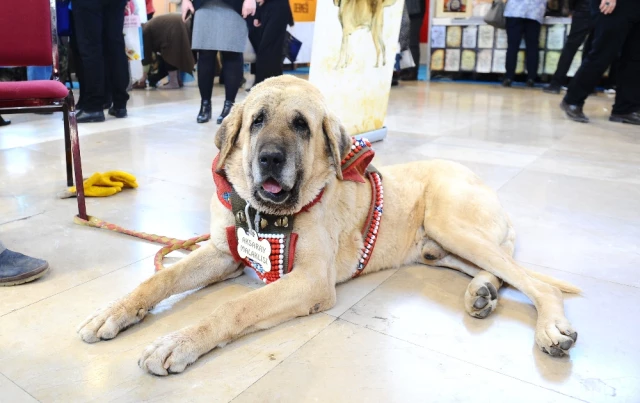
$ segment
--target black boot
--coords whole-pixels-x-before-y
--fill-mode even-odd
[[[224,102],[224,106],[222,111],[220,115],[217,119],[217,124],[221,124],[224,119],[230,112],[234,104],[233,102],[225,100],[227,101]]]
[[[201,103],[201,107],[199,113],[197,117],[197,122],[200,123],[204,123],[208,122],[211,118],[211,101],[209,100],[202,100]]]

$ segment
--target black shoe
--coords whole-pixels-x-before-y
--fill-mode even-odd
[[[568,104],[563,100],[560,105],[560,107],[571,120],[582,123],[588,123],[589,121],[588,117],[583,113],[582,106],[572,105]]]
[[[417,81],[418,79],[418,69],[416,68],[409,68],[407,69],[403,69],[400,73],[399,79],[403,81]]]
[[[621,114],[611,114],[609,120],[613,122],[625,123],[630,124],[636,125],[640,125],[640,112],[631,112],[633,113],[619,115]]]
[[[48,263],[43,260],[34,258],[6,249],[0,255],[0,286],[11,286],[26,283],[37,279],[43,276],[49,268]]]
[[[9,125],[10,123],[11,125],[11,121],[10,120],[6,120],[0,116],[0,127]]]
[[[128,116],[127,113],[127,109],[125,108],[118,108],[112,107],[108,110],[108,114],[117,118],[125,118]]]
[[[201,107],[199,113],[197,117],[197,122],[200,123],[204,123],[208,122],[211,118],[211,101],[209,100],[202,100],[201,103]]]
[[[78,123],[104,122],[105,120],[104,111],[90,112],[82,110],[77,113],[76,117]]]
[[[507,78],[503,80],[502,85],[504,87],[511,87],[512,85],[512,80]]]
[[[560,94],[561,90],[561,86],[552,83],[548,85],[543,88],[543,92],[553,94]]]
[[[528,79],[526,82],[526,86],[530,88],[533,88],[535,85],[535,81],[531,79]]]
[[[233,102],[229,101],[225,101],[224,104],[223,109],[220,115],[217,119],[217,124],[221,124],[222,122],[227,116],[230,112],[234,104]]]
[[[111,102],[105,102],[102,107],[104,109],[102,110],[110,109],[112,107],[113,103]]]

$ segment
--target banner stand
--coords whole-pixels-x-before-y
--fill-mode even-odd
[[[363,133],[358,134],[353,136],[354,138],[359,139],[365,138],[371,142],[381,141],[382,140],[386,137],[387,133],[387,128],[386,126],[382,127],[382,128]]]

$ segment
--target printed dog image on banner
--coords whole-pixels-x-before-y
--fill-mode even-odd
[[[317,3],[314,39],[312,49],[310,75],[309,80],[321,90],[332,110],[337,111],[349,134],[355,135],[382,129],[386,113],[395,56],[398,50],[398,40],[404,0],[334,0],[333,2],[325,1]]]
[[[349,37],[357,30],[362,28],[370,30],[376,53],[376,58],[375,67],[379,67],[380,63],[384,66],[386,62],[385,58],[386,52],[386,48],[382,36],[382,32],[384,24],[384,8],[395,4],[397,0],[334,0],[334,4],[339,8],[339,18],[342,28],[342,39],[340,51],[340,58],[336,68],[342,68],[346,67],[349,61]]]

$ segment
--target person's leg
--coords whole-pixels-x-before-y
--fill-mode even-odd
[[[612,111],[612,117],[615,115],[628,115],[640,112],[640,20],[633,25],[628,36],[627,36],[619,62],[618,68],[616,73],[617,77],[616,99]],[[635,124],[640,124],[640,114],[637,114]]]
[[[572,22],[569,35],[563,48],[557,67],[550,84],[553,86],[559,87],[566,84],[567,80],[567,73],[579,48],[585,41],[592,29],[591,24],[591,13],[587,11],[575,12],[572,18]]]
[[[507,17],[506,20],[507,26],[506,26],[508,49],[507,47],[506,60],[506,71],[505,78],[508,80],[513,80],[515,73],[517,61],[517,55],[523,33],[524,25],[523,23],[524,19]]]
[[[222,52],[223,67],[225,91],[225,100],[234,104],[237,93],[242,81],[243,75],[243,54],[235,52]]]
[[[421,13],[409,15],[410,21],[410,50],[414,61],[416,65],[414,68],[410,69],[410,73],[407,74],[404,79],[413,80],[417,80],[417,76],[419,68],[420,62],[420,33],[424,19],[424,11]]]
[[[48,263],[43,260],[30,257],[7,249],[0,240],[0,286],[9,286],[23,284],[37,279],[43,276],[49,268]]]
[[[536,79],[539,61],[539,54],[538,47],[541,24],[535,20],[525,19],[524,24],[526,55],[527,77],[527,84],[531,86]]]
[[[283,46],[285,38],[288,21],[288,15],[283,8],[290,5],[284,2],[280,2],[264,10],[263,17],[264,21],[261,21],[263,25],[263,29],[260,43],[256,52],[257,57],[256,64],[256,81],[254,85],[259,83],[271,77],[279,76],[283,74],[282,66],[283,58]],[[262,7],[267,7],[267,3]]]
[[[605,15],[599,12],[595,18],[595,26],[591,50],[571,81],[564,99],[563,104],[581,108],[588,96],[593,90],[610,64],[620,52],[629,29],[625,7],[618,7],[625,3],[620,3],[611,14]],[[600,1],[592,0],[592,5],[597,6]]]
[[[113,108],[117,110],[126,110],[126,105],[129,98],[127,91],[130,80],[128,60],[125,51],[125,47],[123,31],[124,19],[124,11],[127,1],[125,0],[110,0],[104,10],[104,19],[106,43],[107,51],[109,55],[108,66],[110,72],[111,84],[111,90],[113,101]]]
[[[0,114],[0,127],[2,126],[6,126],[12,123],[11,122],[10,120],[5,120]]]
[[[102,11],[101,2],[90,0],[75,0],[73,3],[73,8],[75,35],[82,64],[82,94],[81,98],[83,111],[92,112],[102,112],[102,105],[104,97],[104,66],[102,36]]]
[[[200,50],[198,54],[197,70],[199,91],[201,96],[201,107],[197,119],[198,124],[208,122],[211,118],[211,99],[213,89],[217,59],[217,51],[209,50]]]

